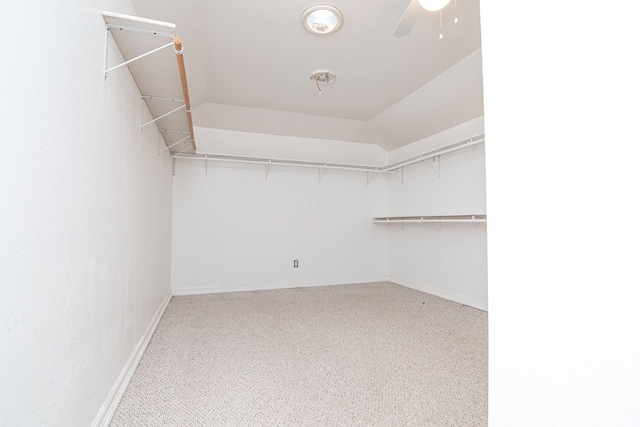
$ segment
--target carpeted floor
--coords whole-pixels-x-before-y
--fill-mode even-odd
[[[487,426],[487,313],[482,311],[391,283],[374,283],[264,291],[173,297],[115,413],[112,426]]]

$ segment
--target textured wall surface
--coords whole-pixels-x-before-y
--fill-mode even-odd
[[[206,172],[204,162],[178,160],[174,180],[174,202],[172,287],[174,292],[185,293],[225,290],[242,290],[373,281],[387,278],[387,251],[386,230],[378,228],[370,222],[375,212],[386,207],[386,176],[374,176],[368,186],[366,172],[327,170],[319,181],[318,169],[272,166],[266,179],[265,167],[260,165],[236,164],[209,162]],[[293,259],[299,259],[299,268],[293,268]]]
[[[396,225],[378,225],[370,223],[373,216],[408,215],[485,214],[484,146],[479,145],[442,156],[439,177],[436,163],[427,161],[404,168],[404,185],[397,175],[376,175],[368,186],[364,172],[327,170],[320,181],[318,169],[272,166],[267,174],[264,166],[211,162],[178,160],[174,180],[174,240],[172,288],[180,294],[371,281],[388,279],[483,309],[487,309],[486,226],[482,224],[408,225],[403,229]],[[406,158],[483,132],[483,120],[474,120],[403,149]],[[359,144],[343,142],[345,149],[357,150]],[[293,259],[300,259],[300,268],[293,269]],[[401,159],[397,153],[391,152],[387,158]],[[297,158],[295,150],[283,157]]]
[[[140,93],[126,68],[110,74],[106,81],[102,78],[105,24],[101,14],[102,9],[134,14],[129,1],[70,1],[54,2],[43,1],[4,3],[1,8],[9,38],[0,62],[2,70],[3,165],[0,169],[0,279],[3,295],[0,306],[0,425],[86,426],[91,424],[156,311],[170,291],[171,197],[171,162],[157,155],[157,132],[152,126],[140,132]]]
[[[486,224],[448,223],[406,224],[402,229],[398,224],[380,225],[389,228],[389,277],[392,281],[482,309],[487,310],[487,281]],[[484,145],[480,144],[441,156],[439,162],[430,160],[405,167],[403,180],[391,179],[389,186],[389,216],[451,215],[486,214],[485,195],[485,178]]]

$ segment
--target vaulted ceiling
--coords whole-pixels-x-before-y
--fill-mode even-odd
[[[301,16],[305,8],[322,2],[281,0],[193,0],[182,2],[171,0],[133,0],[138,16],[176,23],[176,32],[183,40],[187,73],[196,126],[216,129],[368,143],[376,144],[389,151],[483,115],[480,40],[480,22],[478,0],[453,0],[442,12],[443,39],[439,40],[439,13],[422,11],[409,35],[397,39],[392,35],[410,0],[336,0],[329,3],[342,11],[345,23],[334,34],[313,35],[302,26]],[[320,94],[310,75],[317,70],[329,70],[336,74],[336,82],[322,87]]]

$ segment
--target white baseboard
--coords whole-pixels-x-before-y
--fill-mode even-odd
[[[437,288],[431,287],[425,284],[413,282],[391,277],[389,281],[396,284],[420,291],[446,299],[476,308],[484,311],[488,311],[488,305],[486,301],[484,301]]]
[[[268,284],[229,285],[227,286],[191,287],[172,289],[173,296],[199,295],[204,294],[250,291],[285,289],[304,287],[310,287],[365,283],[376,282],[381,282],[388,281],[388,276],[375,278],[361,277],[354,280],[337,280],[305,282],[283,282]]]
[[[167,296],[162,302],[160,306],[154,315],[150,324],[144,334],[139,341],[120,374],[92,424],[92,427],[107,427],[110,423],[121,399],[154,333],[172,296]]]

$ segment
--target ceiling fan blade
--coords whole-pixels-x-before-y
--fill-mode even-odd
[[[420,5],[418,0],[411,0],[404,13],[393,34],[396,37],[402,37],[409,34],[417,18],[422,12],[423,9]]]

